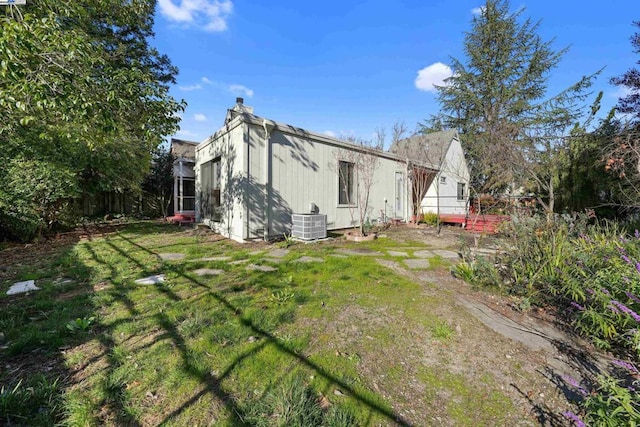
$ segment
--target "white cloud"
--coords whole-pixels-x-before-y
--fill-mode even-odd
[[[184,86],[179,86],[179,89],[183,91],[192,91],[202,89],[202,86],[199,84],[194,84],[196,85]]]
[[[330,137],[335,138],[337,137],[337,134],[334,132],[330,130],[326,130],[325,132],[324,130],[324,134]]]
[[[618,99],[626,97],[629,95],[631,95],[633,91],[629,87],[622,85],[621,85],[616,88],[616,90],[610,93],[611,96]]]
[[[212,80],[205,76],[202,76],[200,80],[201,83],[206,85],[211,86],[215,89],[228,92],[236,96],[243,96],[249,98],[253,97],[254,91],[246,86],[239,84],[230,84],[223,82]],[[203,86],[199,83],[192,86],[178,87],[182,90],[186,91],[199,89]]]
[[[252,97],[254,93],[254,91],[253,90],[248,88],[243,85],[236,84],[233,84],[229,85],[228,89],[232,94],[237,95],[243,95],[248,97]]]
[[[198,134],[189,130],[184,129],[180,129],[176,134],[176,136],[191,137],[191,138],[199,136],[198,135]]]
[[[207,117],[204,114],[200,113],[196,113],[194,116],[194,120],[198,122],[203,122],[207,121]]]
[[[233,9],[233,3],[229,0],[159,0],[160,13],[170,20],[188,26],[194,26],[212,32],[221,32],[227,30],[227,20]]]
[[[440,62],[436,62],[418,71],[418,75],[415,81],[416,88],[422,91],[432,92],[436,91],[435,85],[442,86],[445,84],[445,80],[453,75],[453,73],[450,67]]]
[[[485,8],[484,6],[479,6],[481,7],[476,7],[470,10],[473,15],[481,15]]]

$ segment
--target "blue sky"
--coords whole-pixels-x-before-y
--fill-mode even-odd
[[[404,121],[411,131],[419,122],[440,111],[431,84],[446,75],[451,56],[464,61],[462,52],[464,33],[470,30],[473,15],[483,3],[475,0],[392,1],[368,0],[314,2],[281,0],[265,1],[235,0],[158,0],[154,45],[179,68],[178,82],[172,89],[173,96],[187,101],[188,107],[182,115],[181,129],[175,137],[201,142],[221,126],[227,109],[234,105],[236,96],[242,96],[257,115],[333,136],[348,135],[370,139],[378,126],[389,130],[396,120]],[[622,74],[640,59],[632,50],[629,39],[636,29],[631,22],[640,19],[640,6],[636,0],[601,2],[535,0],[530,2],[511,2],[512,10],[525,7],[524,17],[542,21],[539,32],[546,40],[553,39],[555,49],[571,48],[550,78],[549,91],[554,93],[577,81],[582,76],[606,67],[592,90],[604,92],[602,111],[610,109],[624,91],[608,84],[610,77]]]

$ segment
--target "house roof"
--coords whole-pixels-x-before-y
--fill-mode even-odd
[[[197,147],[198,151],[204,149],[206,145],[215,139],[222,133],[227,131],[239,124],[243,122],[263,127],[265,124],[284,133],[297,136],[351,150],[368,150],[367,148],[352,143],[298,127],[275,121],[255,115],[252,108],[240,105],[242,108],[234,107],[227,110],[224,126],[206,139]],[[373,149],[372,150],[375,154],[380,157],[402,162],[406,162],[406,158],[391,152]],[[418,161],[418,163],[422,163],[424,167],[435,170],[439,168],[431,163],[427,163]]]
[[[172,138],[171,141],[171,152],[175,158],[180,158],[191,159],[195,160],[195,152],[198,142],[196,142]]]
[[[392,143],[389,151],[401,157],[424,163],[429,163],[437,166],[441,166],[451,143],[454,139],[458,139],[458,133],[454,130],[445,130],[422,135],[417,135]]]

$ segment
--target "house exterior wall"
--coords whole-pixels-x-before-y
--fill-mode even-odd
[[[291,232],[291,213],[309,213],[311,202],[319,208],[319,213],[327,215],[327,229],[349,228],[358,223],[358,209],[354,209],[353,221],[349,208],[338,204],[339,183],[337,163],[349,149],[346,144],[284,125],[275,125],[270,129],[263,124],[243,120],[237,117],[206,141],[200,144],[196,152],[196,194],[206,192],[199,177],[202,164],[220,156],[222,165],[221,199],[222,219],[218,222],[202,217],[202,210],[197,202],[198,219],[222,234],[238,241],[254,238],[282,236]],[[406,219],[409,207],[406,178],[406,167],[404,162],[382,152],[370,194],[367,218],[375,222],[385,210],[387,216]],[[402,180],[399,211],[395,211],[396,173]]]
[[[467,210],[469,194],[469,184],[470,176],[468,168],[459,139],[453,139],[446,154],[440,170],[427,192],[421,204],[422,211],[444,214],[466,214]],[[465,184],[464,196],[460,201],[458,198],[458,183]],[[444,183],[442,179],[444,176]]]
[[[352,213],[348,206],[339,204],[339,184],[338,161],[349,161],[348,149],[325,141],[289,133],[280,129],[275,129],[271,137],[271,171],[272,193],[270,199],[273,204],[270,211],[273,215],[269,234],[278,235],[291,230],[291,213],[309,213],[311,202],[318,207],[319,213],[327,215],[327,226],[328,230],[348,228],[359,223],[359,212],[357,206]],[[393,212],[395,193],[395,173],[400,172],[406,182],[406,166],[403,162],[379,156],[378,166],[375,172],[369,199],[369,208],[365,217],[373,221],[377,220],[385,209],[389,217],[396,216],[405,220],[407,215],[406,184],[404,184],[403,207],[402,212]],[[356,177],[356,181],[362,185],[361,180]]]
[[[244,195],[244,190],[247,185],[247,166],[248,154],[245,142],[246,126],[241,120],[234,120],[213,135],[207,140],[200,144],[196,150],[196,161],[194,170],[196,178],[196,221],[204,223],[223,235],[238,241],[246,240],[247,236],[244,221],[246,214],[247,199]],[[220,175],[221,181],[221,212],[220,221],[214,221],[210,218],[203,217],[202,208],[203,198],[208,189],[203,187],[203,182],[201,175],[203,163],[220,158],[221,171]]]

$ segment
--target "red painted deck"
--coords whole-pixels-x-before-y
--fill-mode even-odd
[[[496,233],[496,226],[501,223],[506,221],[510,221],[510,216],[500,215],[480,214],[482,215],[471,214],[467,215],[463,214],[440,214],[440,222],[448,224],[461,224],[468,232],[489,233]]]
[[[185,214],[176,214],[176,215],[169,217],[166,218],[166,220],[172,223],[182,225],[195,223],[195,215]]]

